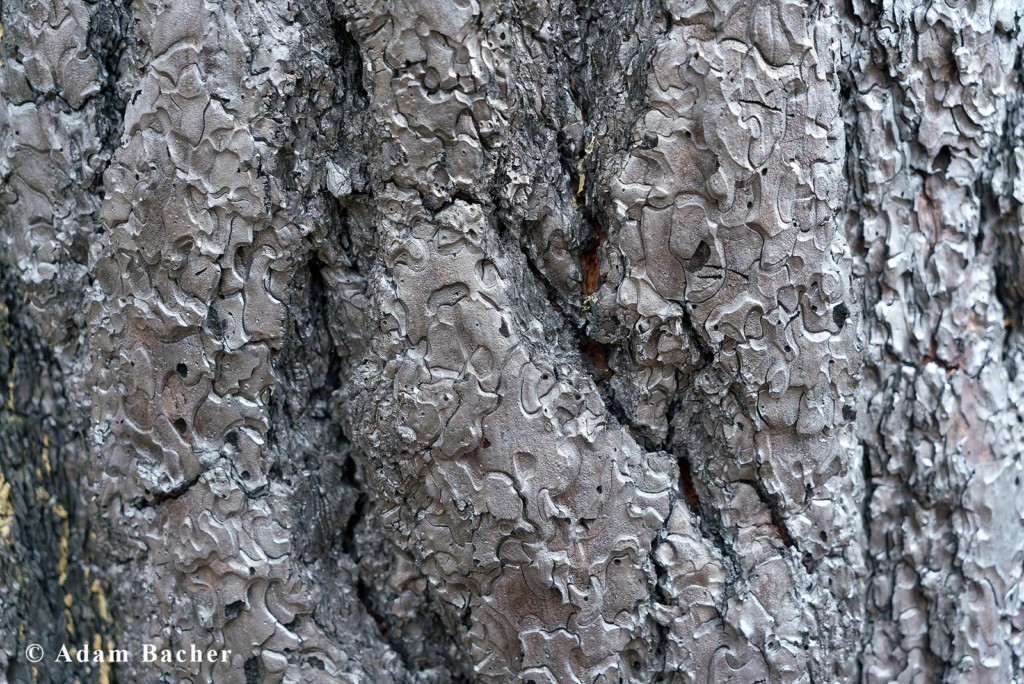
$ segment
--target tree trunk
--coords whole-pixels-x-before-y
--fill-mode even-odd
[[[1021,6],[1000,0],[973,3],[626,0],[386,2],[375,0],[3,1],[0,5],[0,391],[0,682],[61,682],[1024,682],[1024,464],[1024,96]]]

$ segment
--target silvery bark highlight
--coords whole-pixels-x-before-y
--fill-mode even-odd
[[[0,12],[0,680],[16,682],[660,682],[1024,682],[1024,495],[1022,491],[1024,96],[1020,7],[1013,3],[572,1],[404,3],[357,0],[6,3]],[[129,651],[129,663],[53,662],[60,648]],[[147,662],[143,650],[193,648],[231,653],[228,658]],[[50,657],[30,663],[28,645],[39,643]]]

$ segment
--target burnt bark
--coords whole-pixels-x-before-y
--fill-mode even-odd
[[[597,682],[1024,682],[1024,493],[1021,489],[1024,381],[1024,90],[1020,6],[995,0],[974,3],[614,0],[601,1],[393,3],[364,0],[3,1],[0,19],[0,679],[15,682]],[[201,662],[145,662],[144,648],[231,651]],[[127,662],[57,662],[62,644],[74,653],[125,649]]]

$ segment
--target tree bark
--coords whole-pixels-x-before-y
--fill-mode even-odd
[[[395,3],[378,0],[3,1],[0,7],[0,610],[0,681],[23,682],[1024,682],[1024,494],[1021,484],[1024,437],[1024,82],[1021,9],[1002,0],[973,3],[644,0]],[[62,645],[74,654],[125,649],[128,662],[59,662]],[[195,648],[218,657],[147,662],[145,652]]]

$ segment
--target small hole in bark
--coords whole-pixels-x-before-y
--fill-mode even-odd
[[[183,363],[178,363],[176,367],[176,371],[179,376],[183,378],[187,376],[188,372],[187,366]]]
[[[761,170],[761,174],[762,176],[766,176],[768,172],[768,169],[766,168],[762,168]]]
[[[705,241],[701,240],[695,250],[687,265],[689,269],[695,271],[704,267],[710,258],[711,254],[711,248]]]
[[[603,493],[603,487],[599,485],[596,488],[597,493]]]
[[[263,679],[264,668],[261,658],[257,655],[253,655],[244,662],[243,669],[246,684],[259,684]]]
[[[187,425],[186,421],[182,418],[178,418],[174,420],[173,425],[179,433],[184,433],[187,429]]]
[[[241,477],[245,480],[249,480],[251,476],[250,472],[244,469],[241,473]]]
[[[819,535],[820,540],[824,542],[827,541],[827,534],[825,531],[821,531],[820,530]]]
[[[752,209],[753,207],[753,203],[752,201],[748,201],[747,203],[747,207],[748,209]]]
[[[224,610],[225,616],[229,619],[236,617],[241,611],[245,605],[244,601],[239,600],[226,605]]]
[[[632,664],[633,670],[637,670],[641,669],[641,663],[638,661],[634,661]]]
[[[837,326],[842,329],[849,316],[849,309],[842,301],[833,309],[832,316],[834,321]]]

